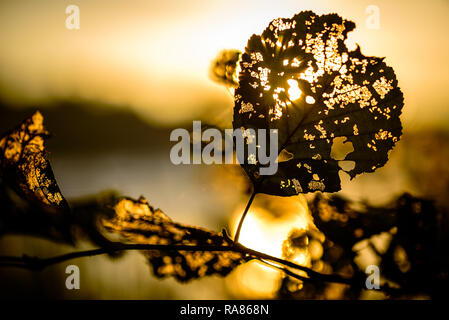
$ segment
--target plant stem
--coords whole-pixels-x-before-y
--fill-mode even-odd
[[[357,287],[365,288],[365,278],[355,277],[350,278],[342,276],[338,274],[322,274],[307,267],[296,264],[290,261],[275,257],[246,247],[240,244],[228,245],[170,245],[148,244],[129,244],[117,243],[109,248],[101,248],[83,251],[74,252],[48,258],[31,257],[24,255],[22,257],[4,256],[0,256],[0,267],[14,267],[37,271],[41,270],[51,265],[77,258],[95,256],[115,252],[133,250],[141,250],[148,251],[152,250],[167,251],[181,251],[234,252],[246,255],[246,260],[256,259],[272,267],[284,272],[288,276],[304,281],[319,283],[337,283],[351,285]],[[390,287],[387,283],[381,286],[380,290],[388,294],[396,293],[400,292],[400,289]],[[295,273],[291,269],[304,271],[307,275],[307,277]]]
[[[242,226],[245,218],[254,199],[256,194],[256,191],[255,188],[251,195],[243,213],[241,217],[237,228],[236,233],[234,237],[234,242],[237,243],[238,243],[239,238]]]
[[[4,256],[0,257],[0,267],[15,267],[33,270],[41,270],[49,266],[69,260],[77,258],[95,256],[119,251],[140,250],[179,251],[197,251],[220,252],[227,251],[240,253],[247,256],[248,259],[261,259],[266,260],[278,265],[284,266],[283,271],[290,275],[291,271],[284,271],[290,268],[306,272],[310,281],[331,282],[350,284],[354,282],[352,279],[344,278],[337,274],[322,274],[305,267],[286,260],[281,259],[273,256],[250,249],[240,244],[236,244],[231,246],[221,245],[170,245],[148,244],[126,244],[118,243],[110,248],[101,248],[83,251],[74,252],[53,257],[45,258],[30,257],[25,255],[21,257]]]
[[[311,280],[309,279],[311,278],[304,277],[300,275],[295,273],[288,269],[272,263],[266,260],[260,259],[257,260],[271,267],[279,270],[283,272],[287,275],[298,280],[306,282]]]

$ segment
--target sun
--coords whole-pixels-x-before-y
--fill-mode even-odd
[[[293,199],[285,199],[287,203],[276,210],[284,214],[279,215],[268,208],[255,205],[248,213],[244,220],[239,238],[239,242],[243,245],[254,250],[266,253],[279,258],[283,258],[282,253],[283,244],[293,228],[305,230],[310,227],[313,222],[308,214],[307,205],[302,201],[298,201],[299,196]],[[283,275],[280,271],[266,265],[259,261],[252,261],[238,267],[228,278],[229,290],[234,294],[240,296],[265,299],[266,298],[273,298],[279,287]],[[296,252],[291,261],[306,266],[310,266],[311,260],[307,250]],[[231,223],[231,230],[235,233],[240,217],[242,211],[238,208],[233,216]],[[272,196],[262,196],[272,200],[277,198]]]

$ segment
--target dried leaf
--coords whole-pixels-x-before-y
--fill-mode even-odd
[[[310,212],[318,229],[322,231],[328,239],[350,250],[354,244],[362,240],[383,232],[388,232],[394,225],[396,218],[396,208],[392,206],[388,207],[376,207],[363,203],[354,203],[338,195],[334,195],[326,197],[318,193],[309,204]]]
[[[384,63],[382,58],[364,56],[359,48],[350,52],[344,42],[347,38],[347,33],[355,28],[355,24],[334,14],[318,16],[309,10],[296,15],[291,19],[274,19],[261,35],[252,35],[240,62],[239,87],[235,91],[234,128],[251,129],[277,129],[279,138],[279,153],[284,152],[291,155],[288,160],[280,162],[277,173],[271,176],[259,176],[259,164],[243,164],[244,169],[257,187],[257,191],[270,194],[286,196],[315,191],[334,192],[340,190],[339,169],[347,172],[352,178],[363,172],[371,172],[385,164],[388,159],[387,151],[391,150],[401,135],[400,113],[403,106],[403,94],[399,88],[393,70]],[[336,155],[337,147],[341,142],[351,150],[342,155]]]
[[[145,198],[135,200],[124,198],[117,203],[114,208],[116,215],[112,220],[103,220],[104,227],[109,231],[120,235],[133,243],[168,245],[178,245],[225,246],[229,244],[223,236],[214,232],[173,222],[170,218],[161,211],[150,206]],[[225,276],[237,266],[245,261],[240,253],[221,251],[187,251],[183,250],[159,251],[154,250],[145,252],[156,276],[161,277],[173,276],[180,281],[185,281],[213,274]]]
[[[237,68],[241,53],[239,50],[224,50],[219,53],[212,63],[210,72],[213,80],[226,86],[231,87],[238,87],[238,79]]]
[[[45,138],[50,135],[45,129],[43,123],[43,117],[41,113],[37,111],[16,128],[1,138],[0,143],[0,160],[1,174],[4,179],[10,181],[16,181],[16,190],[28,200],[60,208],[67,208],[67,204],[59,189],[49,162],[47,156],[44,144]]]
[[[443,207],[436,206],[432,200],[415,197],[405,193],[386,206],[374,206],[364,203],[356,203],[337,196],[324,197],[319,194],[314,198],[310,205],[311,213],[318,228],[324,233],[326,240],[323,244],[323,262],[331,266],[334,273],[346,265],[351,265],[355,271],[358,267],[354,260],[357,256],[362,257],[369,255],[377,257],[379,267],[382,271],[382,276],[391,281],[401,288],[395,294],[419,295],[424,294],[435,298],[447,296],[447,287],[449,280],[449,259],[447,253],[449,249],[449,212]],[[380,234],[384,235],[383,239],[375,244],[373,236],[377,236],[378,240]],[[357,273],[364,275],[364,270],[360,268]],[[359,292],[354,288],[350,289],[355,293]]]
[[[3,210],[0,220],[7,232],[13,232],[30,233],[55,239],[71,241],[69,207],[59,188],[47,157],[47,152],[44,145],[45,141],[49,134],[44,127],[42,114],[38,110],[30,117],[24,120],[21,124],[0,138],[0,169],[1,199]]]

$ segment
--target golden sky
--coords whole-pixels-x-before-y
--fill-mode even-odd
[[[357,23],[357,29],[350,34],[350,43],[360,43],[363,53],[367,55],[386,56],[386,62],[394,68],[405,96],[404,121],[409,130],[419,129],[428,125],[446,127],[449,119],[449,91],[446,87],[449,76],[448,56],[449,2],[444,0],[418,1],[347,1],[246,1],[228,0],[224,1],[184,0],[151,1],[131,0],[110,1],[102,0],[54,1],[43,0],[18,0],[0,4],[0,96],[11,102],[32,104],[38,106],[49,99],[73,97],[95,100],[132,107],[148,118],[168,124],[190,120],[206,106],[232,107],[232,98],[226,90],[209,79],[208,70],[211,61],[222,48],[234,48],[243,50],[252,33],[261,33],[271,20],[278,17],[290,17],[299,11],[309,9],[321,14],[334,12]],[[68,30],[65,26],[66,17],[65,8],[72,3],[80,7],[80,30]],[[374,4],[380,8],[380,30],[368,29],[366,7]]]

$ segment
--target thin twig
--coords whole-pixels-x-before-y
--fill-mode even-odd
[[[254,199],[256,194],[256,190],[254,189],[242,215],[239,221],[238,227],[237,228],[236,233],[234,237],[234,242],[237,243],[238,243],[239,238],[242,226],[245,218]]]
[[[354,284],[353,279],[343,277],[337,274],[323,274],[315,271],[307,267],[302,266],[287,260],[276,257],[242,246],[244,245],[237,244],[236,246],[240,248],[240,252],[244,252],[252,256],[263,259],[271,261],[282,265],[291,268],[299,270],[306,272],[309,277],[315,280],[325,282],[333,282],[349,284]]]
[[[298,280],[306,282],[309,281],[311,281],[311,279],[300,275],[296,273],[295,273],[288,269],[272,263],[268,261],[261,259],[259,259],[257,260],[271,267],[279,270],[283,272],[289,276]]]

